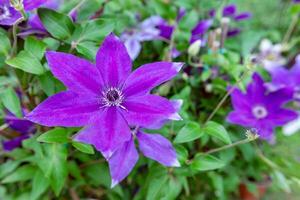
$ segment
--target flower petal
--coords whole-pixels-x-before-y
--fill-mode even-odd
[[[255,122],[256,119],[249,113],[234,111],[233,111],[229,113],[227,117],[227,121],[231,123],[236,124],[247,127],[251,127]]]
[[[137,58],[141,50],[141,45],[139,41],[137,39],[133,38],[130,38],[125,41],[125,45],[129,54],[131,59],[134,60]]]
[[[24,9],[27,11],[29,11],[39,7],[43,4],[47,2],[49,0],[23,0]]]
[[[9,26],[14,24],[16,21],[22,17],[21,13],[16,10],[12,7],[8,5],[7,6],[10,16],[4,19],[1,19],[0,21],[0,25],[5,25]]]
[[[113,153],[119,146],[130,139],[131,133],[128,125],[124,119],[115,107],[110,107],[105,109],[100,113],[93,119],[93,123],[89,126],[80,131],[75,137],[74,140],[81,142],[94,145],[97,150],[101,152],[106,159],[109,159]]]
[[[223,16],[231,16],[235,14],[236,10],[236,5],[234,4],[230,4],[228,5],[223,8],[223,13],[222,11]]]
[[[246,95],[241,92],[238,88],[235,88],[231,94],[231,99],[233,108],[236,110],[249,110],[251,105],[250,104],[248,99]]]
[[[269,124],[270,124],[274,126],[282,126],[293,120],[297,119],[298,115],[296,111],[285,109],[277,109],[277,110],[269,114],[271,115],[268,116]]]
[[[129,75],[131,71],[132,63],[129,55],[125,46],[118,37],[113,34],[109,34],[105,39],[102,44],[97,53],[96,60],[96,66],[100,72],[102,76],[105,85],[111,87],[116,87],[121,85],[126,79]]]
[[[154,63],[146,64],[142,66],[137,69],[131,74],[130,75],[126,81],[124,87],[124,92],[126,96],[140,95],[149,93],[151,89],[169,80],[175,76],[176,76],[178,72],[179,72],[183,65],[183,63],[161,62],[156,62]]]
[[[144,96],[140,96],[126,99],[123,105],[126,109],[121,111],[125,119],[128,121],[129,125],[132,125],[145,127],[149,127],[162,121],[163,120],[181,120],[181,118],[178,114],[176,110],[170,101],[162,97],[154,95],[146,95]]]
[[[20,136],[19,136],[10,140],[6,141],[4,141],[2,142],[3,148],[6,151],[11,151],[18,147],[20,147],[22,145],[22,141],[30,137],[29,135],[22,135]]]
[[[80,95],[69,91],[61,92],[57,94],[50,97],[40,104],[30,113],[25,117],[31,121],[46,126],[57,126],[76,127],[85,125],[89,122],[91,117],[99,111],[99,104],[98,99],[94,98],[87,98],[87,96]]]
[[[170,167],[179,167],[180,165],[176,157],[176,152],[171,143],[171,142],[162,136],[158,134],[148,134],[140,132],[139,131],[136,135],[139,143],[139,147],[143,154],[147,157],[151,159],[155,160],[163,165]]]
[[[134,143],[133,138],[123,144],[112,156],[108,161],[109,163],[110,173],[112,178],[111,189],[125,178],[127,177],[134,167],[137,161],[139,156]]]
[[[84,59],[75,56],[70,54],[58,52],[50,51],[46,53],[46,57],[50,68],[55,77],[62,81],[68,88],[74,92],[79,93],[90,93],[99,94],[101,91],[101,85],[102,85],[100,81],[101,77],[92,63]]]
[[[252,102],[253,103],[260,103],[264,100],[265,96],[266,89],[264,86],[264,82],[260,75],[258,73],[254,73],[252,77],[252,81],[247,87],[247,94],[248,100]]]

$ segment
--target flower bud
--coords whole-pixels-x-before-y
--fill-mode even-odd
[[[196,56],[199,52],[201,48],[202,41],[200,40],[198,40],[194,42],[189,46],[188,50],[188,54],[192,56]]]

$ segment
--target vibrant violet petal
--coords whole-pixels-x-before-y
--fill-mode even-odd
[[[162,136],[158,134],[148,134],[140,132],[139,131],[136,135],[139,143],[139,147],[141,151],[145,156],[158,162],[162,164],[163,165],[170,167],[179,167],[180,165],[176,157],[176,152],[171,143],[171,142]]]
[[[137,69],[131,74],[130,75],[126,81],[124,87],[124,93],[126,96],[141,95],[149,93],[153,88],[167,81],[176,76],[178,72],[179,72],[183,65],[183,63],[161,62],[153,62],[155,63],[146,64],[142,66]]]
[[[133,138],[123,144],[112,156],[108,161],[109,163],[110,173],[112,178],[111,187],[112,188],[128,176],[128,175],[132,170],[137,162],[139,156],[137,150],[136,150]]]
[[[222,12],[223,16],[233,16],[236,12],[236,5],[232,4],[228,5],[223,8],[223,14]]]
[[[250,19],[252,16],[253,15],[249,12],[245,12],[241,13],[237,15],[234,17],[235,21],[240,21]]]
[[[10,26],[14,24],[16,21],[22,17],[21,13],[16,10],[8,4],[6,5],[0,5],[0,8],[3,9],[4,9],[5,6],[5,10],[6,8],[9,16],[7,17],[0,18],[0,25],[6,25]]]
[[[144,29],[148,29],[150,27],[154,27],[164,22],[164,19],[159,16],[152,16],[146,19],[140,24],[140,28],[143,30]]]
[[[172,26],[168,24],[166,23],[168,22],[165,22],[157,26],[160,31],[160,37],[165,38],[163,39],[171,40],[172,35],[174,30],[174,26]]]
[[[247,127],[251,127],[255,122],[255,120],[253,116],[248,112],[233,111],[229,113],[226,119],[227,121],[231,123],[236,124]]]
[[[31,28],[32,29],[41,31],[47,33],[47,31],[43,25],[38,15],[33,15],[29,17],[28,23]]]
[[[91,93],[96,95],[100,94],[102,87],[101,89],[102,83],[98,80],[102,80],[101,79],[100,75],[94,65],[90,62],[84,59],[75,56],[70,54],[58,52],[50,51],[46,53],[46,57],[51,71],[54,75],[56,77],[61,81],[71,90],[77,93],[81,93],[86,94],[86,93],[91,94]]]
[[[96,66],[100,72],[104,82],[105,86],[116,87],[120,87],[124,82],[129,75],[131,71],[132,63],[129,55],[125,46],[118,37],[111,33],[110,35],[106,37],[102,44],[97,53],[96,60]]]
[[[263,79],[262,79],[258,73],[254,73],[252,77],[252,82],[248,85],[247,90],[247,94],[248,100],[252,102],[253,103],[259,103],[263,102],[265,95],[266,88],[265,88]]]
[[[134,60],[136,59],[140,52],[142,47],[141,46],[140,42],[137,40],[133,38],[129,38],[131,39],[126,40],[124,44],[125,44],[126,47],[131,59]]]
[[[272,140],[274,136],[273,135],[274,131],[272,127],[269,125],[263,122],[264,123],[259,123],[253,128],[257,129],[258,134],[261,140],[262,139],[270,141]]]
[[[171,53],[172,58],[174,59],[181,55],[181,52],[176,49],[177,48],[172,48]]]
[[[39,7],[48,1],[49,0],[23,0],[24,9],[27,11],[29,11],[35,9]]]
[[[17,117],[13,114],[9,112],[8,111],[5,117],[5,122],[10,125],[9,126],[10,128],[15,130],[23,134],[27,134],[33,132],[34,132],[35,128],[33,123],[30,121],[23,118],[19,118]]]
[[[208,20],[201,20],[192,30],[192,35],[201,35],[205,34],[208,29],[212,26],[213,21],[210,19],[206,19]]]
[[[28,136],[30,135],[21,135],[21,136],[14,138],[10,140],[4,141],[2,142],[3,148],[6,151],[11,151],[18,147],[20,147],[22,145],[22,141],[30,137]]]
[[[68,91],[64,92],[61,92],[57,94],[50,97],[40,104],[30,113],[25,117],[29,120],[36,123],[46,126],[57,126],[76,127],[83,126],[89,123],[92,116],[99,112],[99,107],[100,107],[98,99],[91,97],[77,94],[77,93]]]
[[[275,127],[276,126],[282,126],[296,119],[297,119],[298,115],[295,111],[290,110],[286,109],[276,109],[278,110],[274,110],[268,117],[269,120],[269,124],[271,124]]]
[[[232,104],[235,110],[247,110],[247,109],[249,110],[251,105],[250,105],[246,95],[242,93],[239,89],[235,88],[231,94],[231,98]]]
[[[187,11],[183,8],[179,8],[178,13],[176,19],[177,23],[178,22],[185,16],[186,12]]]
[[[123,104],[126,110],[121,110],[124,118],[128,121],[129,125],[133,125],[137,126],[148,127],[154,124],[158,123],[162,120],[181,120],[181,118],[178,114],[176,110],[170,101],[162,97],[154,95],[145,95],[143,96],[134,96],[131,98],[127,98]]]
[[[268,107],[272,109],[270,110],[273,110],[290,101],[293,99],[293,93],[294,93],[293,89],[287,88],[283,88],[273,92],[269,93],[266,98],[265,103],[267,106]]]
[[[103,111],[98,113],[93,120],[90,126],[86,127],[77,134],[74,139],[77,141],[94,145],[97,150],[101,152],[106,159],[109,159],[113,153],[119,146],[130,139],[131,133],[129,127],[127,123],[123,117],[118,111],[116,107],[110,107],[108,108],[104,108]]]

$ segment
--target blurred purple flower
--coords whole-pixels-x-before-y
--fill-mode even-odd
[[[223,17],[230,16],[234,16],[236,13],[236,5],[234,4],[230,4],[228,5],[223,8],[222,15]]]
[[[293,0],[293,3],[300,3],[300,0]]]
[[[157,27],[158,25],[162,23],[163,19],[159,16],[153,16],[148,18],[138,25],[136,28],[128,30],[122,33],[121,38],[122,41],[124,41],[126,47],[131,59],[134,60],[136,59],[140,52],[142,47],[141,42],[154,40],[159,38],[160,31]]]
[[[235,22],[236,21],[240,21],[244,20],[249,19],[253,16],[252,15],[250,12],[244,12],[239,14],[235,16],[234,17]]]
[[[270,72],[274,70],[276,70],[276,68],[284,65],[285,64],[285,60],[283,56],[281,55],[282,49],[282,48],[281,44],[272,44],[272,42],[271,41],[267,39],[263,39],[260,44],[259,50],[260,50],[259,54],[254,56],[257,63],[262,65],[266,70]]]
[[[283,88],[288,88],[294,91],[294,99],[300,102],[300,55],[298,55],[296,59],[296,62],[290,70],[287,69],[283,67],[278,67],[270,72],[272,77],[272,82],[269,84],[268,84],[272,90],[275,90]]]
[[[267,92],[266,88],[262,79],[258,74],[254,74],[252,78],[253,82],[248,85],[246,95],[240,90],[236,88],[231,95],[234,111],[230,112],[226,119],[231,123],[241,125],[246,127],[255,128],[258,132],[259,136],[263,139],[271,141],[273,137],[274,128],[278,126],[282,126],[291,121],[297,118],[298,114],[294,111],[287,109],[281,107],[293,98],[293,91],[288,88],[283,88],[274,92]]]
[[[7,26],[13,25],[16,21],[22,17],[21,13],[18,11],[11,5],[9,0],[0,0],[0,25],[9,25]],[[48,0],[25,0],[23,1],[24,9],[25,11],[29,11],[39,7],[40,6]]]
[[[132,63],[125,46],[113,33],[106,37],[98,51],[95,65],[86,60],[77,57],[70,54],[55,52],[47,52],[46,56],[50,68],[53,74],[67,86],[68,90],[57,94],[48,98],[30,113],[26,117],[32,121],[47,126],[58,126],[75,127],[86,126],[73,138],[77,141],[94,145],[97,150],[101,152],[104,157],[109,160],[115,151],[119,149],[132,138],[130,127],[150,127],[164,120],[180,120],[177,110],[171,101],[159,96],[149,94],[152,89],[158,85],[176,76],[183,63],[161,62],[146,64],[140,67],[131,73]]]
[[[191,44],[198,40],[201,40],[202,42],[204,34],[206,33],[208,29],[212,26],[213,22],[213,20],[209,19],[205,19],[207,20],[202,20],[196,24],[196,26],[192,29],[190,42]]]
[[[19,118],[17,117],[13,114],[11,112],[7,111],[7,113],[5,117],[5,123],[9,125],[10,128],[18,132],[20,135],[11,139],[7,140],[6,140],[2,142],[4,150],[9,151],[10,151],[18,147],[22,144],[22,141],[28,138],[29,138],[30,134],[35,132],[35,128],[33,123],[30,121],[23,118]],[[24,115],[26,113],[24,109],[23,112]]]

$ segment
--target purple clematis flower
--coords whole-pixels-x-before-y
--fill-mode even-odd
[[[296,58],[296,62],[290,70],[287,69],[283,67],[278,67],[270,72],[272,77],[272,82],[269,84],[268,84],[272,90],[275,90],[283,88],[290,88],[293,92],[294,90],[294,99],[300,102],[300,56],[299,54]]]
[[[141,50],[142,46],[141,47],[141,42],[145,41],[149,41],[157,39],[159,39],[160,30],[156,27],[162,23],[163,19],[159,16],[153,16],[146,19],[135,28],[136,29],[127,30],[121,34],[121,40],[124,41],[125,45],[130,56],[132,60],[135,60],[139,54]]]
[[[280,89],[274,92],[267,92],[266,88],[262,79],[258,74],[254,74],[252,78],[253,82],[248,85],[246,95],[236,88],[231,95],[234,111],[230,112],[226,119],[231,123],[236,124],[257,129],[259,136],[263,139],[271,141],[273,138],[273,134],[274,128],[278,126],[282,126],[291,121],[297,118],[297,113],[291,110],[282,107],[285,103],[291,100],[293,96],[293,91],[287,88]]]
[[[2,143],[4,150],[9,151],[10,151],[18,147],[22,144],[22,141],[30,137],[30,134],[35,132],[35,128],[33,123],[30,121],[23,118],[19,118],[15,116],[15,115],[8,111],[5,117],[5,121],[7,125],[8,124],[11,129],[17,131],[19,134],[20,135],[9,140],[3,141]],[[26,113],[25,109],[24,111],[23,109],[23,114]]]
[[[145,156],[156,161],[165,166],[170,167],[179,167],[180,165],[176,157],[176,152],[171,143],[164,137],[158,134],[150,134],[144,133],[143,129],[138,129],[133,132],[133,135],[129,141],[124,143],[118,150],[114,153],[109,161],[110,172],[112,176],[112,180],[111,187],[113,187],[124,179],[132,170],[138,160],[139,155],[138,154],[134,144],[134,139],[136,138],[139,144],[139,148],[142,153]],[[175,109],[179,111],[182,104],[182,100],[175,100],[171,101]],[[154,125],[150,128],[159,128],[169,120],[163,120]]]
[[[14,8],[11,4],[9,0],[0,0],[0,25],[9,25],[7,26],[13,25],[16,21],[22,17],[21,13]],[[39,7],[40,6],[46,2],[48,0],[23,0],[23,4],[24,8],[25,11],[29,11]]]
[[[130,127],[150,127],[159,123],[165,120],[180,120],[177,110],[171,101],[159,96],[149,94],[152,89],[158,85],[173,78],[179,71],[183,65],[182,63],[160,62],[146,64],[140,67],[131,73],[132,63],[125,46],[115,35],[111,34],[106,37],[98,51],[95,65],[88,61],[69,54],[56,52],[47,52],[46,55],[50,69],[54,75],[66,85],[68,90],[57,94],[48,98],[30,113],[26,117],[32,121],[47,126],[58,126],[75,127],[86,126],[73,138],[77,141],[92,144],[109,161],[113,153],[132,138]]]

